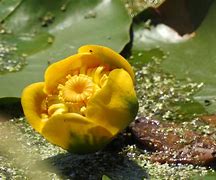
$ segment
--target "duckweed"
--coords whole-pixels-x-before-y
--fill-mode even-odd
[[[19,55],[17,52],[17,47],[15,45],[6,43],[5,42],[1,42],[0,45],[0,74],[5,73],[11,72],[15,72],[19,71],[27,64],[26,61],[25,54]]]

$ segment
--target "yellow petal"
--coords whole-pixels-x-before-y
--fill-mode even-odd
[[[52,143],[62,147],[63,148],[67,150],[72,152],[81,154],[84,153],[94,152],[100,149],[106,145],[111,140],[113,136],[109,131],[102,127],[94,123],[87,119],[87,118],[75,113],[68,113],[66,114],[58,115],[54,116],[47,122],[42,130],[42,135],[48,140]]]
[[[45,119],[42,119],[43,107],[42,107],[44,99],[46,98],[46,94],[44,94],[43,90],[44,86],[44,82],[38,82],[40,83],[35,83],[30,85],[24,89],[22,94],[21,101],[25,116],[26,116],[27,120],[36,131],[41,132],[41,128],[42,128],[45,122]]]
[[[126,70],[130,75],[133,81],[135,80],[133,71],[131,66],[127,61],[126,59],[122,57],[122,56],[111,49],[103,46],[95,45],[86,45],[79,48],[78,53],[82,54],[83,53],[90,53],[96,56],[102,60],[103,62],[103,63],[111,65],[111,67],[116,68],[122,68]]]
[[[57,86],[67,75],[71,73],[75,73],[77,69],[78,70],[77,74],[82,73],[84,73],[85,69],[89,68],[93,68],[98,66],[107,64],[111,66],[111,68],[122,68],[126,70],[130,75],[134,82],[134,74],[132,68],[128,62],[120,55],[114,51],[109,48],[101,46],[93,45],[87,45],[80,48],[79,48],[78,52],[79,53],[59,61],[50,65],[47,69],[45,73],[45,92],[49,94],[54,94],[56,90]]]
[[[77,74],[81,73],[79,71],[79,70],[83,71],[84,67],[90,68],[92,67],[93,68],[99,66],[101,62],[98,58],[90,54],[89,54],[83,53],[85,54],[77,54],[69,57],[57,62],[50,65],[47,69],[45,73],[45,92],[49,94],[55,94],[55,90],[56,90],[59,83],[61,83],[62,79],[65,79],[67,75],[72,73],[74,71],[78,70]]]
[[[129,125],[130,122],[134,120],[138,110],[138,103],[135,92],[132,79],[129,74],[125,70],[121,69],[116,69],[111,71],[109,75],[108,80],[105,86],[97,93],[91,98],[87,104],[86,117],[108,129],[114,134],[115,134],[122,130]]]

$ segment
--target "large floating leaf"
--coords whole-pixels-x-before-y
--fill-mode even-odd
[[[43,74],[48,64],[66,57],[76,52],[78,47],[85,44],[98,44],[107,46],[119,52],[122,50],[129,40],[129,31],[131,20],[120,0],[84,0],[80,1],[64,0],[55,1],[47,0],[23,0],[21,4],[17,7],[15,11],[8,12],[4,12],[4,22],[5,34],[0,34],[0,44],[2,43],[3,48],[15,47],[10,57],[20,60],[26,57],[27,65],[23,67],[21,71],[9,73],[7,72],[0,74],[0,82],[1,86],[0,91],[0,98],[5,97],[19,97],[24,87],[31,83],[43,80]],[[1,13],[4,6],[1,4],[5,1],[1,1],[0,3]]]
[[[193,97],[203,104],[208,100],[213,103],[205,107],[210,113],[216,112],[216,105],[215,101],[216,95],[216,39],[216,20],[215,22],[216,14],[215,10],[216,6],[216,2],[214,2],[207,16],[199,28],[195,35],[196,36],[187,42],[168,46],[167,50],[170,52],[170,55],[166,61],[164,61],[164,69],[170,72],[176,74],[180,78],[191,77],[195,81],[200,82],[204,82],[204,86],[200,92]]]
[[[173,42],[175,34],[174,34],[167,39],[162,39],[157,33],[157,27],[151,28],[151,33],[153,32],[153,36],[148,34],[150,31],[146,31],[146,27],[143,27],[143,23],[136,25],[135,41],[137,41],[136,46],[137,49],[149,49],[159,46],[168,56],[163,62],[162,66],[164,70],[172,74],[175,74],[179,79],[183,79],[190,78],[194,81],[199,83],[203,82],[205,84],[199,93],[195,94],[194,98],[202,104],[203,104],[207,111],[211,113],[216,113],[216,40],[216,20],[216,2],[214,1],[211,6],[205,18],[195,33],[194,37],[182,39],[178,42]],[[210,1],[206,2],[209,3]]]
[[[21,4],[22,0],[9,0],[11,1],[5,0],[1,0],[0,5],[0,22],[1,22],[11,14],[17,7]]]

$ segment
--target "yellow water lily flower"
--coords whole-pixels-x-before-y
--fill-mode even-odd
[[[130,65],[121,55],[106,47],[94,45],[87,45],[79,48],[78,53],[67,58],[52,64],[47,69],[45,73],[45,81],[32,84],[24,89],[21,100],[25,116],[32,127],[46,138],[50,142],[72,152],[79,153],[87,153],[94,152],[101,149],[108,143],[134,119],[137,113],[138,104],[134,88],[134,74]]]

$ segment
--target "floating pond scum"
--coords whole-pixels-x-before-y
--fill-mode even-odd
[[[21,70],[26,64],[26,60],[25,55],[19,55],[17,52],[17,47],[13,45],[7,45],[6,43],[2,42],[1,41],[0,48],[0,73],[2,74],[12,72],[16,72]]]
[[[166,0],[162,1],[122,0],[84,0],[80,1],[66,0],[53,1],[52,3],[48,0],[0,0],[0,179],[57,179],[61,180],[70,179],[136,180],[145,179],[216,179],[215,165],[216,161],[215,153],[216,141],[216,79],[215,75],[216,65],[215,41],[216,37],[216,3],[212,0]],[[103,148],[94,153],[78,155],[67,151],[50,143],[30,126],[22,112],[20,102],[21,93],[26,86],[36,82],[44,81],[44,72],[50,65],[76,53],[78,48],[85,44],[94,44],[106,46],[123,55],[131,65],[135,74],[135,89],[139,105],[137,116],[134,121]],[[122,85],[126,82],[122,81]]]

